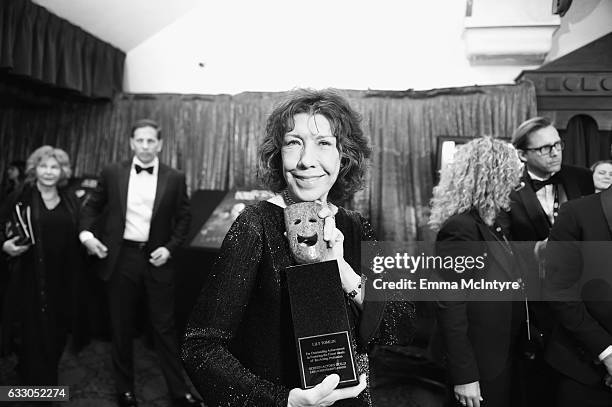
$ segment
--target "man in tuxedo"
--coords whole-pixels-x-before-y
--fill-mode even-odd
[[[524,274],[528,293],[529,303],[531,318],[529,332],[531,339],[525,349],[526,359],[522,362],[524,393],[528,395],[527,405],[551,406],[549,394],[553,391],[556,381],[554,372],[544,363],[542,353],[546,336],[552,328],[552,319],[547,305],[538,300],[542,299],[542,284],[544,276],[544,253],[550,229],[555,222],[560,206],[567,201],[594,193],[594,189],[591,172],[587,169],[562,164],[562,153],[564,144],[551,121],[543,117],[534,117],[524,122],[517,128],[512,137],[512,142],[524,164],[524,171],[518,188],[511,193],[511,210],[499,221],[510,233],[512,240],[526,242],[517,244],[516,248],[523,258],[527,268]]]
[[[528,290],[533,299],[541,298],[541,287],[544,276],[543,257],[550,229],[554,223],[561,205],[569,200],[594,193],[594,189],[591,172],[587,169],[568,165],[562,165],[562,151],[565,145],[550,120],[543,117],[536,117],[526,121],[519,126],[512,136],[512,142],[525,166],[519,186],[511,194],[511,211],[499,221],[510,231],[513,241],[530,242],[520,246],[520,251],[529,268],[527,275]]]
[[[545,292],[558,322],[551,336],[546,353],[546,360],[561,373],[556,405],[560,407],[573,406],[599,407],[612,406],[612,275],[609,268],[612,263],[612,189],[608,188],[601,193],[570,202],[563,207],[551,231],[546,252],[547,269],[545,283]]]
[[[134,379],[132,338],[139,301],[144,297],[149,318],[152,326],[153,340],[167,384],[175,406],[193,406],[202,404],[189,391],[183,379],[182,367],[179,361],[177,338],[174,321],[174,273],[171,256],[184,240],[189,226],[190,214],[184,174],[160,163],[157,155],[162,150],[161,130],[156,122],[146,119],[135,122],[130,137],[130,147],[134,154],[131,160],[110,165],[103,169],[97,186],[82,211],[80,226],[80,240],[90,253],[102,259],[99,275],[106,282],[109,301],[112,336],[112,361],[119,406],[136,406],[137,402],[133,390]]]
[[[564,202],[594,193],[594,189],[591,172],[587,169],[568,165],[562,165],[562,151],[565,145],[549,119],[542,117],[536,117],[526,121],[519,126],[512,136],[512,142],[525,166],[524,171],[519,188],[511,194],[510,226],[513,239],[519,241],[530,241],[534,242],[533,260],[542,258],[551,226],[554,224],[559,208]]]

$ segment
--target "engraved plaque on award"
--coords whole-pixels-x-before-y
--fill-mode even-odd
[[[340,377],[338,388],[358,385],[358,379],[353,346],[351,340],[350,327],[344,295],[341,284],[337,260],[321,261],[327,258],[329,249],[323,239],[323,220],[316,215],[321,208],[320,204],[312,202],[305,202],[291,205],[285,209],[285,222],[291,250],[299,265],[286,268],[286,273],[300,373],[301,388],[308,389],[321,382],[327,375],[335,373]]]

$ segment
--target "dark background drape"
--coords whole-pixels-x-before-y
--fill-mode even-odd
[[[30,108],[7,108],[0,111],[0,167],[3,171],[9,161],[24,158],[39,145],[49,144],[65,149],[70,155],[76,175],[96,175],[106,163],[130,158],[128,141],[131,124],[138,118],[149,117],[161,122],[164,145],[160,160],[186,172],[189,189],[223,189],[258,186],[255,170],[258,145],[263,136],[267,116],[276,102],[287,93],[244,93],[235,96],[179,95],[146,95],[126,94],[115,97],[112,102],[100,104],[67,102],[48,107]],[[381,239],[401,241],[422,240],[429,237],[426,226],[428,207],[434,181],[436,140],[438,136],[473,137],[483,135],[508,138],[517,125],[536,113],[534,88],[529,84],[474,87],[421,92],[386,92],[344,91],[354,108],[362,114],[364,131],[371,139],[374,154],[366,188],[346,204],[370,218]]]
[[[0,98],[22,99],[25,104],[48,103],[58,96],[64,99],[68,97],[79,99],[109,99],[122,90],[123,73],[125,53],[28,0],[1,0],[0,5]]]
[[[589,167],[598,160],[610,159],[611,132],[599,130],[597,122],[591,116],[581,114],[573,117],[568,121],[566,129],[560,130],[560,135],[566,144],[565,151],[563,155],[563,163],[585,167]]]

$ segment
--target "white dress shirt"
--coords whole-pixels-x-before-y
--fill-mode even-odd
[[[607,357],[610,355],[612,355],[612,345],[609,345],[604,351],[599,354],[599,358],[601,362],[602,361]]]
[[[148,241],[154,201],[156,193],[159,164],[157,156],[153,162],[146,165],[141,162],[137,157],[134,156],[131,167],[127,195],[126,218],[125,227],[123,237],[124,239],[142,242]],[[82,243],[88,240],[95,237],[91,231],[83,231],[79,234],[79,238]],[[135,164],[137,164],[143,168],[154,167],[153,174],[143,171],[136,175]]]
[[[542,208],[547,216],[550,222],[550,224],[554,224],[554,195],[555,197],[554,185],[546,185],[542,188],[536,191],[537,198],[540,203]],[[530,171],[527,172],[532,180],[536,180],[543,181],[549,178],[538,177]],[[555,174],[553,173],[551,176]]]
[[[126,216],[123,238],[127,240],[142,242],[147,242],[149,238],[150,227],[154,202],[156,193],[159,164],[157,156],[152,163],[144,164],[136,157],[134,157],[130,172],[127,195]],[[135,168],[135,164],[144,168],[153,167],[153,174],[143,171],[137,174]]]

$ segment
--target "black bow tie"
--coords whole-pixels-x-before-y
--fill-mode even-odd
[[[555,174],[546,180],[538,180],[532,179],[533,187],[536,192],[547,185],[555,185],[559,184],[561,180],[560,179],[557,175],[558,174]]]
[[[143,171],[147,172],[152,175],[153,174],[154,166],[144,167],[139,166],[141,165],[135,164],[135,169],[137,174],[139,174]]]

